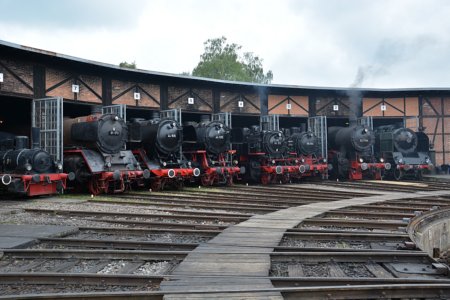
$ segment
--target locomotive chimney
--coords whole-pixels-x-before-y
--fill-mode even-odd
[[[15,150],[19,150],[28,148],[29,140],[30,139],[26,136],[16,136],[15,139]]]
[[[152,111],[150,117],[151,120],[159,119],[160,117],[159,112],[155,111]]]
[[[31,130],[32,148],[33,149],[41,148],[40,147],[40,128],[36,127],[32,127]]]
[[[101,114],[102,112],[102,107],[97,105],[93,105],[92,107],[91,105],[91,114]]]
[[[210,121],[210,116],[208,115],[201,115],[200,118],[200,122],[206,122]]]
[[[300,123],[301,132],[306,132],[306,123],[302,123],[301,125]]]

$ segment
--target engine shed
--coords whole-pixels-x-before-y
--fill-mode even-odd
[[[0,131],[9,131],[17,134],[28,135],[31,124],[31,103],[33,99],[52,97],[62,97],[64,101],[64,116],[71,117],[83,116],[90,113],[92,107],[119,104],[127,104],[127,118],[149,118],[152,112],[176,108],[182,109],[182,122],[199,121],[202,116],[225,112],[231,112],[233,126],[245,126],[258,125],[261,116],[279,115],[280,128],[298,127],[307,123],[309,117],[322,116],[327,117],[328,126],[345,125],[353,118],[372,117],[374,126],[386,125],[405,122],[422,129],[430,138],[430,142],[435,152],[435,165],[450,164],[450,89],[433,88],[389,89],[361,89],[272,85],[267,85],[209,79],[150,71],[129,69],[11,43],[0,40],[0,100],[2,107],[0,111]]]

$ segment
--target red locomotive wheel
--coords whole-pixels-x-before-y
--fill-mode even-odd
[[[158,191],[162,190],[163,186],[162,180],[160,179],[156,179],[152,181],[151,186],[152,191]]]
[[[228,175],[226,183],[227,186],[232,186],[233,184],[233,177],[232,175]]]
[[[212,179],[210,175],[206,174],[205,173],[202,177],[201,175],[201,182],[202,186],[211,186],[212,184]]]
[[[94,177],[90,179],[88,183],[88,188],[91,194],[96,195],[98,195],[104,192],[102,188],[99,183],[98,178]]]
[[[271,178],[270,174],[262,174],[261,177],[261,183],[265,185],[269,184],[271,182]]]

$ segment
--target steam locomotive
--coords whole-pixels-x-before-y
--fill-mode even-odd
[[[376,136],[375,151],[376,154],[392,165],[392,169],[385,171],[385,177],[400,180],[406,177],[421,179],[423,170],[428,170],[432,168],[429,152],[430,145],[428,136],[421,131],[417,132],[399,125],[389,125],[376,128],[375,132]]]
[[[179,189],[184,185],[184,181],[189,180],[200,175],[200,169],[192,166],[191,162],[185,159],[181,151],[183,136],[183,130],[180,124],[175,120],[171,118],[166,118],[160,119],[158,115],[154,115],[151,120],[137,119],[133,119],[130,124],[130,146],[136,158],[145,169],[151,173],[150,183],[152,190],[160,190],[169,184]]]
[[[76,175],[73,184],[73,188],[81,190],[87,186],[90,193],[96,195],[102,193],[120,193],[134,186],[143,184],[142,177],[149,177],[149,173],[142,170],[138,162],[131,151],[124,150],[126,144],[128,133],[128,128],[124,120],[114,114],[95,114],[87,116],[64,120],[64,168],[66,172],[72,172]]]
[[[264,184],[279,182],[285,183],[289,182],[292,175],[299,172],[299,168],[295,165],[291,165],[289,161],[285,156],[287,147],[286,138],[283,132],[278,130],[263,130],[258,126],[253,126],[249,128],[239,128],[233,129],[233,140],[238,156],[238,160],[241,165],[245,167],[246,173],[245,180],[252,182],[260,182]],[[236,136],[241,137],[240,142]]]
[[[289,159],[291,164],[298,165],[299,173],[291,176],[296,179],[301,179],[307,177],[313,177],[318,176],[323,177],[327,176],[328,168],[327,160],[319,155],[319,138],[312,132],[306,130],[305,126],[300,127],[293,127],[289,129],[285,129],[284,132],[287,138],[287,156]]]
[[[236,151],[231,149],[231,129],[226,126],[222,121],[210,121],[208,116],[202,116],[202,120],[200,123],[192,122],[183,127],[184,145],[183,150],[186,157],[190,159],[194,165],[199,167],[201,171],[200,181],[202,185],[207,186],[217,184],[223,184],[232,185],[234,180],[238,178],[239,174],[245,170],[237,166],[238,162],[232,159]]]
[[[68,176],[63,170],[61,162],[54,161],[49,153],[41,149],[39,144],[40,136],[40,130],[37,128],[32,128],[32,137],[33,143],[31,148],[29,148],[29,138],[26,136],[16,136],[9,133],[0,132],[0,189],[4,191],[19,194],[30,196],[47,195],[61,193],[66,187],[66,183]]]
[[[381,179],[382,171],[391,169],[391,164],[382,158],[377,161],[373,154],[373,147],[375,143],[375,134],[368,126],[362,125],[352,124],[348,127],[339,127],[337,126],[328,128],[328,158],[332,165],[331,178],[357,180],[365,178],[372,179]]]

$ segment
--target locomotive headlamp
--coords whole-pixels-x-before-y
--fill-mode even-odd
[[[296,159],[295,162],[297,165],[299,161]]]
[[[429,158],[426,158],[425,161],[427,164],[431,164],[429,163],[431,162]]]
[[[305,161],[304,157],[303,159],[302,157],[301,162],[304,163]]]
[[[233,161],[234,165],[238,165],[238,161],[236,160]]]
[[[403,159],[400,158],[398,161],[401,165],[403,163]]]
[[[278,136],[281,137],[283,135],[280,133],[278,133]]]
[[[384,162],[384,158],[380,158],[380,162],[383,163]]]
[[[275,164],[275,160],[272,160],[272,164]]]
[[[118,115],[117,117],[116,115],[114,118],[115,121],[118,121],[119,119]]]
[[[109,169],[112,165],[110,161],[109,160],[106,164],[106,165]]]
[[[163,166],[166,167],[167,166],[167,162],[163,162]]]
[[[24,166],[27,171],[31,171],[32,169],[32,165],[28,163],[24,165]]]
[[[323,162],[326,163],[327,161],[326,157],[325,159],[324,157]]]
[[[368,131],[367,127],[366,129],[365,127],[363,130],[363,133],[367,133]]]
[[[359,162],[362,163],[364,162],[363,158],[359,158]]]
[[[192,164],[190,160],[188,163],[189,168],[190,167],[191,167]]]
[[[61,163],[57,163],[56,165],[57,169],[61,171],[63,169],[63,165]]]

